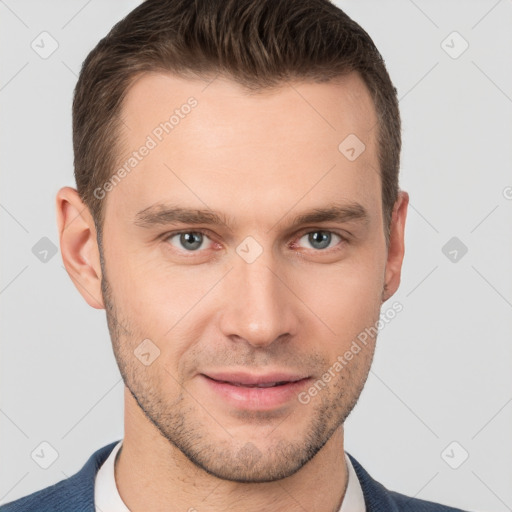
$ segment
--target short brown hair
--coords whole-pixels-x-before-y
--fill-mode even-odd
[[[398,195],[398,179],[401,142],[401,125],[396,91],[387,72],[384,61],[369,35],[341,10],[327,0],[146,0],[113,27],[89,54],[83,64],[75,91],[73,105],[73,128],[74,170],[78,193],[91,212],[100,236],[104,218],[102,202],[93,192],[113,175],[119,155],[118,142],[121,124],[120,114],[124,97],[135,77],[145,72],[156,71],[170,72],[180,76],[212,77],[221,74],[254,91],[276,87],[288,80],[311,80],[322,83],[355,71],[362,77],[374,101],[378,119],[377,141],[382,187],[383,212],[387,237],[393,207]]]

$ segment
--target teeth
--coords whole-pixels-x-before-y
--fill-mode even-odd
[[[276,383],[270,383],[250,384],[230,383],[231,384],[240,387],[253,387],[264,388],[273,387],[287,383],[285,382],[278,382]]]

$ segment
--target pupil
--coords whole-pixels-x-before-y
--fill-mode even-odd
[[[331,239],[331,234],[327,232],[322,232],[318,232],[310,233],[309,236],[309,241],[313,247],[319,249],[323,249],[329,246]]]

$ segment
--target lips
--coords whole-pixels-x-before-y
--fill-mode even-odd
[[[288,383],[290,381],[273,382],[254,384],[244,384],[236,382],[222,381],[217,381],[220,382],[224,382],[235,386],[244,387],[250,387],[265,388],[279,386],[283,385]]]
[[[283,407],[297,403],[296,398],[298,394],[309,382],[312,378],[297,373],[273,372],[259,375],[239,372],[209,372],[197,375],[207,397],[211,392],[215,398],[213,404],[220,398],[222,402],[231,408],[258,411],[267,411],[280,409],[286,411]]]
[[[225,373],[207,372],[204,376],[218,382],[229,384],[240,387],[254,387],[263,388],[279,386],[299,381],[308,377],[295,374],[289,374],[282,372],[278,372],[261,375],[249,374],[240,372],[230,373]]]

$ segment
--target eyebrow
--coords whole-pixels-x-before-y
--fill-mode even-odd
[[[194,209],[157,203],[138,212],[135,217],[135,225],[144,228],[150,228],[154,226],[178,223],[193,225],[226,225],[235,224],[226,215],[206,209]],[[325,207],[313,209],[302,213],[292,218],[291,222],[287,222],[288,227],[312,223],[331,222],[343,223],[351,221],[357,221],[367,224],[369,219],[369,215],[365,207],[355,201],[344,204],[332,204]],[[281,218],[274,226],[281,222]]]

